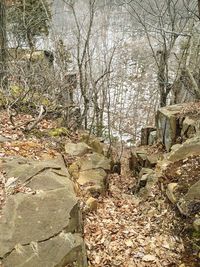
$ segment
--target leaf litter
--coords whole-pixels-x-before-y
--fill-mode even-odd
[[[98,208],[96,212],[87,212],[84,216],[84,234],[89,264],[90,267],[113,267],[117,266],[124,267],[147,267],[156,266],[160,267],[169,266],[179,266],[184,248],[182,240],[174,232],[174,225],[176,222],[175,212],[173,211],[158,187],[159,186],[155,186],[153,194],[145,201],[133,195],[131,189],[137,181],[128,170],[127,161],[127,156],[124,156],[124,164],[122,175],[112,174],[109,175],[109,190],[107,195],[98,199]],[[0,144],[0,157],[14,156],[18,155],[35,159],[48,158],[54,158],[59,154],[58,143],[53,139],[49,138],[39,138],[34,136],[28,136],[23,132],[23,128],[15,130],[7,118],[7,114],[2,112],[0,115],[0,134],[10,139],[9,141]],[[1,169],[0,176],[0,211],[5,204],[6,194],[14,194],[18,192],[34,194],[30,189],[15,183],[15,177],[7,181]],[[55,122],[44,120],[38,126],[42,132],[55,127]],[[26,120],[30,120],[30,117],[26,115],[19,115],[18,120],[18,124],[22,123]],[[85,203],[86,199],[83,194],[80,199]],[[65,160],[70,162],[71,158]]]
[[[175,212],[171,209],[170,205],[162,194],[158,186],[155,186],[152,196],[145,201],[133,195],[130,189],[133,185],[135,180],[125,166],[122,175],[111,174],[109,178],[110,186],[107,196],[99,199],[97,213],[91,212],[85,215],[85,222],[84,232],[90,267],[113,267],[117,266],[124,267],[146,267],[157,266],[161,267],[168,266],[179,266],[181,263],[181,255],[184,251],[184,247],[182,239],[174,233],[174,226],[177,222]]]

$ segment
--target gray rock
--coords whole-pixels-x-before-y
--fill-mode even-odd
[[[183,140],[186,138],[190,138],[199,132],[200,128],[200,121],[198,116],[195,117],[187,114],[184,115],[185,117],[184,121],[179,115],[182,113],[182,110],[187,108],[188,104],[186,103],[182,103],[184,104],[178,104],[164,107],[159,109],[157,113],[156,121],[157,129],[157,134],[158,138],[165,146],[168,152],[169,152],[171,147],[176,143],[177,139]]]
[[[149,137],[151,133],[152,132],[156,130],[154,127],[144,127],[146,128],[142,128],[141,133],[141,143],[142,147],[144,145],[149,145]]]
[[[199,132],[200,128],[200,120],[198,116],[195,117],[191,116],[186,116],[186,118],[184,119],[182,123],[181,136],[186,138],[190,138],[192,137]]]
[[[69,263],[76,262],[78,267],[86,267],[87,265],[83,239],[81,238],[82,230],[82,223],[78,200],[75,195],[73,182],[71,180],[62,158],[46,161],[36,161],[20,158],[16,158],[12,160],[6,159],[1,162],[1,167],[3,167],[7,178],[12,177],[17,177],[17,181],[33,190],[31,194],[21,193],[9,196],[3,209],[3,214],[0,223],[0,258],[2,258],[2,262],[5,267],[34,267],[53,266],[62,267]]]
[[[192,214],[198,214],[196,213],[200,212],[200,179],[199,181],[192,185],[189,189],[186,195],[181,198],[178,202],[177,205],[181,213],[187,216],[191,215]]]
[[[158,111],[156,119],[157,131],[158,138],[165,146],[168,152],[170,150],[171,146],[175,144],[177,136],[177,116],[181,111],[183,107],[182,103],[178,105],[174,105],[161,108]]]
[[[82,188],[88,192],[93,196],[95,197],[105,192],[107,188],[107,174],[111,169],[111,164],[110,160],[101,154],[96,153],[92,153],[80,158],[76,161],[70,166],[69,170],[72,176],[77,180],[78,184],[82,186]]]
[[[84,187],[86,191],[90,192],[94,197],[99,195],[105,193],[107,189],[107,173],[102,169],[93,169],[89,170],[83,171],[79,173],[79,177],[77,181],[80,185]]]
[[[73,262],[77,262],[77,266],[82,267],[86,267],[87,265],[86,259],[81,256],[82,255],[78,256],[78,252],[85,249],[84,248],[83,240],[79,234],[61,233],[57,236],[53,237],[48,240],[44,242],[31,242],[33,243],[23,245],[19,244],[12,250],[8,257],[5,258],[4,262],[4,267],[37,267],[41,266],[46,267],[62,267],[68,264]]]
[[[157,138],[157,131],[154,131],[150,132],[148,139],[148,145],[152,145],[156,142]]]
[[[76,144],[74,143],[66,143],[65,146],[65,152],[70,155],[73,156],[82,156],[88,153],[92,152],[92,148],[85,143],[81,142]]]
[[[170,161],[175,162],[186,158],[190,156],[196,156],[200,155],[200,136],[196,136],[192,138],[187,140],[182,144],[178,146],[174,146],[172,151],[171,151],[167,157],[167,160]]]

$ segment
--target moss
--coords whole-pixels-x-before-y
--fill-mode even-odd
[[[11,84],[10,89],[12,96],[17,97],[19,97],[23,92],[23,88],[22,88],[17,85],[12,85]]]
[[[41,104],[47,107],[51,106],[51,104],[52,104],[50,100],[46,98],[42,98],[41,100]]]
[[[74,163],[70,165],[69,169],[68,169],[70,174],[74,179],[78,179],[79,173],[79,166],[77,162],[74,162]]]
[[[200,231],[193,231],[192,236],[193,239],[200,241]]]
[[[52,137],[53,137],[68,136],[69,134],[69,132],[67,128],[63,127],[59,128],[55,128],[49,131],[49,135]]]

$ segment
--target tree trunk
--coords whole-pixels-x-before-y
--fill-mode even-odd
[[[5,0],[0,0],[0,88],[1,86],[4,90],[7,86],[7,73],[6,75],[7,67],[7,47],[6,28],[6,13]]]
[[[167,98],[171,88],[170,84],[168,82],[168,75],[167,68],[168,54],[166,50],[162,51],[161,50],[157,52],[158,68],[158,85],[160,96],[160,107],[163,107],[167,105]]]

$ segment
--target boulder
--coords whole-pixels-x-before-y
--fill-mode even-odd
[[[86,210],[92,211],[96,211],[97,209],[98,203],[96,198],[90,197],[86,202]]]
[[[155,154],[148,155],[146,159],[145,166],[145,167],[150,168],[154,168],[156,165],[158,161],[159,160],[160,160],[162,156],[161,155],[160,153],[153,153]]]
[[[73,174],[74,174],[73,170],[79,170],[80,172],[83,171],[94,169],[102,169],[108,171],[110,171],[111,166],[110,161],[109,159],[104,156],[100,154],[94,153],[90,154],[89,154],[84,157],[81,158],[76,161],[70,166],[69,171]]]
[[[84,142],[93,149],[93,151],[100,154],[104,154],[104,145],[99,138],[98,138],[93,135],[91,135],[87,133],[83,133],[81,136],[81,141]]]
[[[92,148],[87,145],[86,143],[80,142],[76,144],[70,142],[65,144],[65,152],[71,156],[82,156],[88,153],[91,153],[92,152]]]
[[[152,127],[144,127],[146,128],[142,128],[141,133],[141,143],[142,147],[144,145],[149,145],[149,137],[151,132],[155,132],[156,130],[156,128]]]
[[[192,137],[199,132],[200,128],[200,120],[198,114],[193,114],[191,113],[189,108],[188,107],[188,103],[184,103],[182,104],[178,104],[164,107],[159,109],[157,113],[156,119],[157,131],[157,136],[160,141],[165,145],[167,151],[169,152],[171,148],[175,143],[176,145],[177,140],[185,140],[186,138],[190,138]],[[185,111],[184,113],[181,111]]]
[[[64,232],[56,236],[51,237],[48,241],[42,242],[33,242],[29,244],[20,245],[18,244],[10,253],[8,257],[3,261],[4,267],[18,267],[16,266],[33,267],[39,266],[48,267],[55,267],[60,266],[58,267],[70,266],[66,264],[75,263],[78,267],[87,266],[86,258],[82,258],[82,256],[78,252],[84,249],[82,237],[78,234],[65,233]]]
[[[198,214],[200,211],[200,179],[199,181],[192,185],[189,189],[187,193],[178,201],[177,205],[179,209],[180,212],[186,216],[195,215],[193,214]]]
[[[131,152],[129,162],[129,166],[131,170],[132,170],[135,175],[139,174],[139,173],[143,167],[146,167],[146,163],[148,155],[147,147],[135,147]]]
[[[182,123],[181,136],[186,138],[190,138],[194,136],[199,129],[200,120],[197,119],[192,117],[193,116],[187,116],[183,121]]]
[[[198,135],[194,137],[187,140],[182,144],[177,146],[174,146],[172,151],[168,154],[167,159],[168,161],[172,161],[173,162],[181,160],[186,158],[190,156],[196,156],[200,155],[200,136]]]
[[[152,145],[156,143],[157,137],[157,132],[155,129],[153,132],[152,130],[149,134],[148,141],[148,145]]]
[[[143,147],[138,147],[136,148],[132,151],[131,152],[129,160],[129,169],[133,171],[134,175],[138,175],[142,168],[154,168],[156,165],[158,161],[162,156],[160,152],[154,154],[149,152],[147,146]]]
[[[111,164],[110,160],[101,154],[93,153],[92,154],[88,154],[81,158],[77,160],[70,166],[69,170],[74,179],[76,179],[77,183],[83,187],[86,191],[87,192],[94,197],[98,197],[100,194],[104,194],[107,188],[107,175],[109,171],[110,173],[111,168]]]
[[[155,172],[152,171],[142,175],[138,182],[135,193],[139,194],[137,195],[143,198],[147,198],[151,195],[153,186],[157,183],[158,179],[158,178]]]
[[[78,180],[77,181],[79,185],[80,185],[94,197],[98,197],[100,194],[104,194],[106,192],[107,188],[107,173],[102,169],[91,169],[89,170],[81,171],[79,174]]]
[[[15,177],[14,182],[25,188],[29,188],[28,193],[23,193],[24,191],[9,195],[3,208],[0,224],[0,257],[5,267],[16,267],[20,266],[31,267],[53,266],[61,267],[76,262],[76,266],[83,267],[87,266],[86,256],[82,234],[82,223],[80,210],[78,200],[75,195],[73,182],[71,180],[62,158],[46,161],[39,162],[22,158],[17,158],[13,159],[5,159],[1,161],[1,167],[4,171],[9,186],[8,180]]]
[[[176,104],[178,105],[174,105],[161,108],[158,110],[156,118],[157,132],[158,139],[165,145],[167,151],[169,151],[172,145],[175,145],[178,132],[179,130],[180,132],[178,121],[178,116],[183,108],[183,104]]]

